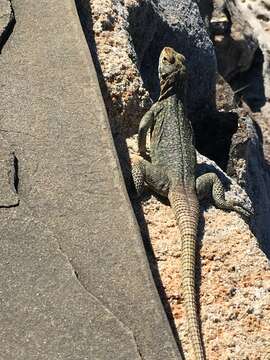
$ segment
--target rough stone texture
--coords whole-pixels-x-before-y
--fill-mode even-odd
[[[208,30],[210,29],[210,25],[211,15],[213,11],[214,5],[212,0],[197,0],[197,3],[199,7],[200,14]]]
[[[236,22],[243,21],[247,23],[252,30],[253,36],[257,40],[263,55],[263,69],[264,87],[266,100],[270,98],[270,32],[270,5],[269,0],[260,0],[255,2],[248,0],[238,0],[232,1],[228,0],[226,3],[229,11],[232,17]]]
[[[203,338],[206,350],[207,358],[213,360],[217,359],[224,360],[230,359],[241,360],[245,359],[258,360],[268,359],[270,355],[270,344],[269,337],[270,325],[269,321],[270,309],[269,302],[270,280],[270,268],[266,258],[257,246],[256,240],[245,223],[238,215],[223,212],[211,207],[203,212],[203,223],[201,231],[204,235],[201,243],[199,274],[201,313]],[[170,208],[151,196],[151,199],[143,202],[143,210],[155,256],[153,263],[153,268],[158,269],[164,291],[178,329],[181,342],[185,352],[187,360],[191,359],[192,352],[186,323],[181,286],[181,275],[179,234],[173,214]]]
[[[161,50],[164,46],[171,46],[185,55],[190,69],[189,73],[188,104],[190,112],[214,106],[216,63],[213,46],[210,40],[206,29],[200,16],[198,6],[195,2],[188,0],[182,0],[177,2],[169,0],[127,0],[123,1],[109,0],[104,1],[96,0],[90,0],[91,14],[88,19],[92,22],[98,59],[109,94],[106,102],[113,128],[117,124],[119,132],[126,135],[136,131],[141,116],[158,96],[159,86],[157,75],[158,58]]]
[[[211,20],[211,29],[213,36],[213,40],[215,47],[219,72],[228,82],[237,74],[247,71],[251,67],[254,57],[255,52],[259,46],[256,39],[253,35],[253,31],[249,23],[240,17],[237,18],[229,16],[228,9],[226,12],[225,1],[216,0],[214,3],[214,8]],[[222,34],[217,32],[217,24],[222,24],[226,30],[226,23],[228,30]]]
[[[38,221],[30,212],[25,202],[21,201],[20,206],[12,209],[1,209],[1,261],[0,266],[1,272],[0,295],[1,293],[0,333],[1,359],[6,360],[53,359],[88,360],[105,359],[141,359],[132,332],[78,281],[75,271],[66,255],[61,250],[57,240],[47,226]]]
[[[0,231],[1,292],[2,309],[0,322],[1,360],[32,359],[143,359],[148,360],[181,359],[164,311],[154,285],[142,241],[130,205],[120,172],[96,75],[73,1],[60,1],[13,0],[16,25],[0,56],[1,77],[0,94],[1,98],[0,127],[4,139],[16,155],[18,162],[18,194],[21,202],[17,207],[1,209]]]
[[[231,22],[227,15],[226,11],[225,2],[224,0],[214,0],[216,1],[211,1],[212,5],[212,9],[208,7],[208,13],[207,15],[210,19],[209,30],[212,37],[216,36],[217,35],[225,35],[230,33],[231,29]],[[209,0],[205,0],[203,1],[207,1]]]
[[[138,122],[137,119],[141,117],[146,108],[150,106],[151,102],[147,91],[144,87],[141,79],[136,61],[137,56],[129,34],[129,15],[127,7],[123,2],[107,0],[105,1],[92,1],[86,0],[83,2],[90,2],[92,18],[89,13],[88,21],[93,23],[92,27],[95,38],[96,49],[100,66],[102,71],[102,75],[108,88],[108,93],[104,96],[107,109],[114,131],[127,132],[133,131]]]
[[[242,164],[235,164],[237,169],[249,171],[248,180],[245,176],[244,185],[249,185],[248,190],[255,207],[255,215],[252,219],[252,224],[250,228],[239,215],[233,212],[227,213],[203,203],[201,207],[202,217],[199,231],[200,253],[200,260],[198,266],[198,283],[200,287],[200,299],[203,336],[208,359],[264,360],[270,356],[270,342],[269,338],[270,326],[270,266],[265,254],[270,254],[264,245],[269,244],[269,232],[267,226],[269,219],[269,204],[268,189],[270,182],[266,171],[261,167],[262,163],[257,161],[261,150],[254,148],[254,142],[260,143],[255,135],[249,132],[254,128],[248,119],[243,119],[233,140],[234,148],[237,144],[236,137],[247,150],[238,154],[239,162],[241,157]],[[167,202],[163,202],[146,192],[142,203],[143,217],[137,209],[137,215],[140,222],[143,236],[151,241],[153,249],[152,268],[167,310],[172,313],[187,360],[191,359],[192,351],[186,324],[181,287],[181,268],[180,259],[181,249],[179,233],[173,213]],[[198,159],[202,171],[216,171],[228,188],[226,198],[232,198],[239,197],[250,205],[250,200],[245,192],[234,179],[229,179],[226,174],[208,159],[198,153]],[[136,152],[136,138],[128,139],[128,146],[131,152]],[[261,242],[262,238],[256,239],[252,232],[255,228],[263,232],[265,243]],[[240,174],[236,172],[233,176],[243,185]],[[247,126],[252,127],[247,134]],[[260,250],[258,244],[262,247],[265,253]],[[250,137],[245,141],[244,135]],[[137,202],[135,207],[139,207]]]
[[[253,112],[263,111],[264,116],[268,116],[270,112],[269,99],[269,31],[267,2],[261,1],[238,1],[214,0],[213,5],[213,11],[208,8],[210,12],[206,15],[211,18],[210,27],[210,32],[215,48],[217,59],[219,73],[228,81],[239,98],[241,97],[249,106]]]
[[[220,36],[216,36],[214,41],[216,52],[219,71],[222,76],[228,81],[232,80],[233,77],[239,73],[245,72],[251,67],[254,57],[255,52],[258,46],[256,40],[249,38],[247,34],[242,32],[241,26],[233,26],[232,31],[230,35]]]
[[[231,87],[230,86],[223,77],[219,75],[217,79],[216,90],[216,101],[217,109],[220,111],[225,111],[227,112],[232,111],[235,109],[236,103],[235,95]]]
[[[269,116],[270,111],[269,96],[270,91],[269,78],[269,46],[270,34],[269,36],[270,7],[267,1],[252,1],[240,0],[238,1],[214,0],[215,9],[219,9],[218,17],[226,17],[230,25],[230,32],[219,36],[213,36],[217,57],[219,71],[243,100],[247,103],[253,112],[257,112],[261,111],[265,117]],[[222,4],[221,8],[216,5]],[[214,10],[213,16],[216,14]]]
[[[269,189],[270,179],[270,174],[269,165],[264,157],[260,129],[251,117],[247,114],[244,118],[240,119],[238,131],[233,135],[230,157],[230,161],[228,165],[228,173],[232,176],[237,179],[238,183],[245,187],[252,201],[255,211],[255,215],[252,224],[252,228],[256,236],[261,247],[270,259],[270,232],[268,224],[270,215],[270,193]]]
[[[1,43],[3,35],[3,34],[7,29],[8,26],[13,19],[14,18],[13,13],[11,7],[10,1],[8,0],[0,0],[0,43]]]
[[[236,84],[233,92],[228,84],[220,77],[217,84],[217,107],[219,111],[206,118],[197,112],[199,126],[193,119],[197,144],[201,152],[207,153],[233,176],[226,197],[240,196],[250,202],[246,194],[239,184],[245,188],[255,208],[255,213],[249,226],[236,213],[226,213],[203,204],[204,213],[200,230],[201,250],[201,280],[200,297],[202,326],[208,359],[264,360],[270,358],[270,344],[269,340],[270,326],[269,290],[270,272],[267,258],[270,254],[269,245],[270,241],[268,228],[270,203],[269,193],[270,183],[269,172],[263,156],[259,129],[248,116],[235,108],[240,99],[242,92],[238,89],[248,84]],[[179,233],[170,207],[147,193],[141,208],[134,199],[134,205],[144,238],[150,240],[148,249],[150,254],[152,245],[154,253],[151,258],[152,269],[164,303],[179,329],[179,333],[185,352],[191,351],[182,304],[179,250]],[[156,99],[158,87],[155,71],[159,49],[158,44],[175,46],[178,29],[189,28],[188,21],[194,20],[182,1],[177,4],[164,1],[158,2],[160,7],[150,6],[148,1],[135,1],[124,2],[130,19],[138,19],[135,23],[130,22],[125,36],[131,35],[126,44],[134,44],[136,58],[137,74],[141,74],[144,84],[152,99]],[[257,87],[262,85],[259,70],[261,58],[258,43],[249,23],[243,20],[240,24],[234,23],[227,28],[233,32],[227,38],[227,44],[220,43],[220,57],[224,62],[224,75],[230,80],[240,73],[244,76],[254,67],[252,75],[257,82]],[[95,35],[97,52],[109,92],[113,93],[114,81],[107,81],[107,62],[116,65],[116,60],[122,62],[116,57],[108,61],[110,55],[119,44],[113,42],[111,50],[104,55],[105,40],[101,38],[106,34],[108,41],[118,34],[104,29]],[[195,69],[190,70],[194,77],[189,83],[190,89],[196,92],[203,76],[211,80],[211,73],[206,73],[199,63]],[[191,28],[176,49],[185,53],[202,50],[196,42],[190,42]],[[101,17],[102,6],[98,1],[91,1],[94,28]],[[211,5],[206,1],[198,1],[206,25],[210,18]],[[126,140],[130,152],[136,151],[136,136]],[[126,85],[119,74],[116,82],[119,89],[118,94],[123,93]],[[120,48],[125,53],[134,56],[133,47]],[[165,20],[161,25],[154,15],[157,10]],[[166,31],[168,22],[175,32]],[[226,175],[216,168],[222,178],[226,181]],[[193,66],[191,60],[193,56],[187,56],[189,66]],[[106,11],[110,13],[111,3],[107,3]],[[139,112],[134,115],[137,127]],[[189,94],[188,99],[192,102],[195,97]],[[238,114],[244,116],[238,123]],[[215,41],[224,41],[223,36]],[[192,9],[197,9],[193,2]],[[204,40],[206,47],[209,40]],[[160,11],[162,4],[165,10]]]

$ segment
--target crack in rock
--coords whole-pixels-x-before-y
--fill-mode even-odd
[[[1,13],[0,22],[0,54],[2,50],[2,49],[9,38],[14,28],[16,21],[14,12],[12,6],[11,2],[8,0],[0,0],[0,15]]]
[[[30,208],[25,200],[21,200],[27,210],[28,214],[35,219],[36,223],[40,224],[41,226],[46,228],[48,232],[52,235],[55,240],[56,245],[57,249],[67,262],[73,275],[80,287],[87,295],[91,297],[108,313],[118,322],[120,326],[131,339],[137,351],[137,354],[141,360],[145,360],[141,353],[135,337],[131,329],[124,324],[108,307],[104,304],[92,293],[88,290],[80,280],[80,275],[78,271],[74,267],[72,263],[69,259],[67,255],[63,250],[55,234],[52,230],[48,228],[48,226],[38,219]]]

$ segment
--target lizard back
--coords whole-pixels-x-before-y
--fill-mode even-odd
[[[154,124],[151,136],[151,155],[152,163],[166,169],[166,171],[170,177],[176,178],[182,182],[195,183],[196,152],[193,143],[193,133],[190,123],[186,117],[184,106],[181,100],[174,94],[162,100],[156,104],[155,115],[155,124]]]

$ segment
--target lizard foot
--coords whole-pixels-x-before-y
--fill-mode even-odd
[[[247,218],[254,214],[254,211],[244,204],[239,200],[225,200],[225,190],[223,185],[221,181],[218,176],[214,173],[207,173],[202,175],[196,179],[196,189],[199,197],[202,198],[206,196],[212,196],[213,202],[216,207],[223,210],[231,211],[235,211],[241,215]]]

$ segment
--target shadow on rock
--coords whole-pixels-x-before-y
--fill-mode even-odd
[[[235,93],[236,101],[241,103],[243,99],[253,112],[259,112],[266,102],[263,69],[264,57],[262,51],[258,48],[255,53],[253,61],[251,67],[247,71],[239,73],[230,80],[230,84]]]
[[[185,359],[183,351],[172,313],[160,275],[158,268],[158,264],[154,254],[153,248],[150,239],[147,225],[145,219],[142,207],[140,203],[134,196],[135,189],[132,191],[131,189],[130,195],[131,203],[136,217],[139,225],[145,248],[154,280],[163,305],[169,322],[175,339],[180,352],[183,359]],[[144,199],[150,198],[150,193],[146,192],[144,194]]]

